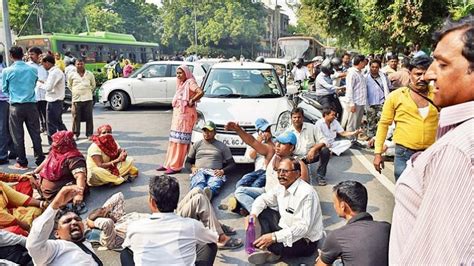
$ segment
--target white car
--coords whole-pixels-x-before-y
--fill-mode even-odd
[[[210,68],[202,87],[205,94],[197,105],[198,115],[198,122],[193,130],[192,143],[202,139],[202,125],[209,119],[216,124],[217,139],[225,143],[231,150],[234,160],[238,163],[252,163],[252,159],[245,157],[246,145],[235,132],[224,131],[224,126],[228,121],[238,122],[248,133],[252,134],[256,132],[254,123],[257,118],[264,118],[274,125],[272,129],[274,135],[278,135],[291,125],[291,117],[290,113],[292,105],[285,96],[286,92],[282,87],[274,68],[269,64],[249,62],[231,62],[227,63],[217,63]]]
[[[111,108],[116,111],[126,110],[131,105],[146,103],[154,103],[171,104],[173,98],[176,90],[176,71],[179,66],[183,64],[187,65],[193,73],[198,84],[201,84],[206,72],[203,64],[194,62],[172,61],[157,61],[147,63],[137,70],[129,78],[118,78],[107,81],[101,87],[99,92],[100,100],[104,104],[108,102]]]

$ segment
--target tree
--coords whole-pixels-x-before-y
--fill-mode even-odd
[[[124,32],[122,18],[116,13],[108,8],[103,4],[97,3],[93,4],[87,5],[84,9],[85,16],[87,17],[90,31],[103,31],[120,32]]]

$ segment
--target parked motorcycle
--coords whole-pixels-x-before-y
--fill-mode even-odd
[[[298,107],[303,109],[305,122],[309,122],[313,124],[317,121],[322,118],[322,111],[323,107],[321,105],[317,100],[316,92],[308,91],[309,86],[307,82],[295,81],[295,85],[297,88],[297,92],[293,94],[289,95],[289,99],[293,102],[294,107]]]

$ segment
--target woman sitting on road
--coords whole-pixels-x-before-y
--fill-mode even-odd
[[[18,174],[14,174],[0,173],[0,229],[8,231],[17,234],[27,236],[33,220],[43,212],[39,207],[43,209],[47,207],[47,203],[31,197],[32,195],[32,189],[29,178],[26,176]],[[15,185],[7,185],[6,181]]]
[[[50,152],[46,160],[32,172],[26,174],[32,174],[34,175],[39,174],[39,182],[35,185],[39,193],[46,201],[51,202],[62,187],[67,185],[76,184],[85,190],[87,189],[86,178],[86,160],[78,149],[74,140],[74,133],[70,131],[59,131],[52,135],[52,141]],[[79,212],[86,210],[83,201],[84,194],[79,194],[74,197],[73,202]]]
[[[197,119],[196,102],[202,97],[204,93],[197,83],[192,73],[186,65],[182,65],[176,70],[177,82],[177,86],[175,95],[172,102],[173,110],[173,114],[170,133],[168,150],[164,164],[157,169],[159,171],[166,171],[165,174],[172,174],[180,172],[183,166],[191,140],[192,130]]]
[[[87,181],[90,186],[98,186],[110,183],[114,185],[119,185],[126,181],[133,181],[138,175],[138,169],[134,166],[132,157],[128,157],[127,152],[118,145],[112,134],[112,129],[110,125],[101,125],[97,131],[97,135],[93,135],[93,142],[88,150],[87,161],[88,177]]]

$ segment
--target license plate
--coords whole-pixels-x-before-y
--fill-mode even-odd
[[[216,135],[216,139],[220,140],[221,141],[228,146],[234,147],[237,146],[244,146],[245,144],[241,138],[237,136],[230,136],[220,135]]]

